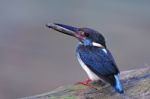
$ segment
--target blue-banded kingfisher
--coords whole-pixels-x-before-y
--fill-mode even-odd
[[[46,24],[47,27],[55,30],[60,32],[74,37],[78,39],[79,41],[78,48],[77,46],[76,52],[77,58],[81,66],[86,72],[89,78],[86,82],[83,82],[83,84],[88,84],[89,81],[96,81],[101,80],[108,83],[114,88],[116,92],[120,93],[124,93],[123,88],[121,81],[119,77],[119,70],[113,57],[109,50],[107,49],[105,40],[104,36],[100,33],[92,29],[88,28],[79,28],[62,24],[54,23],[50,23]]]

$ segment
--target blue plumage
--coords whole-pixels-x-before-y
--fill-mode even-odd
[[[77,49],[77,54],[78,52],[82,60],[88,67],[92,69],[96,72],[97,72],[97,74],[103,75],[105,76],[113,74],[118,74],[119,71],[118,70],[115,63],[113,58],[110,52],[106,49],[107,51],[107,55],[102,49],[104,48],[101,48],[93,46],[89,46],[79,45]]]
[[[101,48],[93,46],[89,46],[79,45],[77,49],[77,54],[78,52],[82,60],[88,67],[89,68],[95,73],[99,76],[103,78],[104,79],[106,78],[107,81],[107,78],[105,77],[110,76],[114,74],[118,74],[119,72],[117,68],[113,58],[110,52],[106,49],[107,51],[107,55],[102,49],[104,48]],[[110,81],[108,80],[112,85],[114,84],[114,80],[115,80],[113,76]]]
[[[118,78],[119,71],[113,58],[111,54],[108,49],[104,49],[108,52],[106,54],[103,50],[104,48],[97,47],[93,46],[85,46],[80,44],[77,48],[77,53],[79,53],[81,60],[85,63],[88,68],[98,76],[109,83],[113,86],[114,86],[115,90],[120,93],[123,93],[123,90],[119,77]]]
[[[78,28],[61,24],[54,23],[56,24],[50,24],[46,25],[46,26],[55,30],[63,33],[74,37],[78,39],[80,43],[76,50],[77,54],[77,57],[84,70],[86,71],[90,79],[91,78],[93,80],[101,80],[98,78],[100,78],[105,81],[111,84],[118,93],[123,93],[123,88],[120,80],[118,75],[119,73],[119,69],[118,69],[114,59],[110,52],[107,48],[106,46],[105,39],[102,34],[92,29],[88,28]]]
[[[120,93],[123,93],[123,88],[118,75],[114,75],[115,79],[115,83],[116,82],[114,86],[115,90]]]

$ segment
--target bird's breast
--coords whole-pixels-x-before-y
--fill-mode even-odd
[[[91,80],[95,81],[100,79],[94,72],[89,69],[87,65],[85,65],[85,64],[80,57],[79,53],[77,53],[77,58],[82,68],[84,69],[88,76]]]

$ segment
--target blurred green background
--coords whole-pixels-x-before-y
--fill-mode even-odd
[[[17,98],[41,93],[49,91],[59,86],[77,82],[86,79],[87,77],[86,73],[82,69],[76,59],[75,54],[75,48],[77,44],[77,40],[54,31],[49,29],[45,27],[45,24],[49,22],[55,22],[74,26],[79,27],[89,27],[94,29],[102,33],[105,37],[107,41],[107,45],[110,50],[115,58],[117,63],[120,70],[127,70],[137,68],[141,68],[145,67],[150,66],[150,0],[0,0],[0,99],[13,99]]]

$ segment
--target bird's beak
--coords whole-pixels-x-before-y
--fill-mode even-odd
[[[46,27],[53,29],[60,32],[68,35],[73,36],[75,37],[78,30],[78,28],[74,27],[61,24],[55,23],[49,23],[45,25],[47,26]]]

